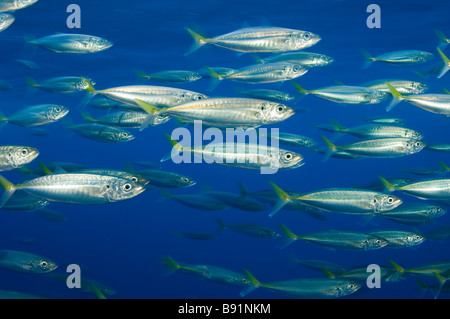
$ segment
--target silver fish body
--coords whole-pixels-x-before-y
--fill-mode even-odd
[[[5,30],[15,21],[15,17],[13,15],[6,13],[0,13],[0,32],[4,31]],[[0,6],[1,8],[1,3]]]
[[[111,47],[113,44],[109,41],[100,37],[82,34],[70,34],[59,33],[43,37],[37,39],[29,40],[28,43],[38,46],[53,52],[71,54],[82,54],[93,53],[105,50]]]
[[[61,105],[45,104],[28,107],[6,117],[0,118],[0,121],[5,121],[17,125],[26,127],[31,126],[36,126],[43,125],[55,122],[63,118],[69,113],[69,109]]]
[[[93,123],[95,124],[78,124],[68,127],[73,130],[78,134],[83,137],[93,140],[106,143],[118,143],[131,141],[135,138],[132,134],[125,130],[117,127],[110,126],[99,124]]]
[[[419,140],[407,138],[381,138],[379,139],[373,139],[357,142],[350,144],[338,146],[338,150],[349,152],[356,155],[368,157],[389,158],[398,157],[413,154],[419,152],[425,147],[425,143]]]
[[[32,5],[38,1],[39,0],[1,0],[0,3],[0,12],[13,12],[27,7]]]
[[[299,64],[303,66],[308,68],[315,67],[324,66],[334,62],[334,59],[328,56],[321,54],[301,51],[299,52],[291,52],[283,53],[261,59],[258,60],[258,62],[262,63],[285,62]]]

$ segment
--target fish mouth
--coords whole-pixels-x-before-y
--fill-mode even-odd
[[[286,168],[293,169],[294,169],[302,166],[306,164],[303,159],[300,159],[298,162]]]

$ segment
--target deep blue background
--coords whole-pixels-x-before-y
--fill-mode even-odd
[[[435,53],[439,41],[433,30],[439,29],[450,36],[449,1],[376,1],[381,7],[381,29],[369,29],[366,25],[368,1],[190,1],[47,1],[41,0],[35,5],[15,13],[16,22],[0,35],[0,79],[12,84],[13,90],[0,92],[0,110],[7,115],[24,106],[42,103],[59,103],[72,109],[69,115],[75,124],[82,121],[77,108],[86,93],[67,95],[38,91],[31,95],[24,79],[29,75],[39,81],[58,76],[81,75],[94,79],[97,89],[144,83],[158,86],[158,82],[143,82],[136,77],[133,69],[141,69],[149,73],[172,69],[197,70],[204,66],[240,67],[254,63],[250,55],[237,56],[235,52],[208,45],[188,56],[183,56],[193,42],[184,27],[198,26],[212,37],[241,28],[245,21],[251,26],[268,25],[305,30],[320,34],[322,41],[308,50],[332,56],[337,62],[326,67],[312,69],[297,81],[305,88],[312,89],[335,84],[336,80],[351,85],[382,78],[401,78],[427,82],[432,93],[442,93],[442,87],[450,88],[448,74],[441,79],[420,77],[412,72],[426,69],[441,61],[436,53],[433,61],[421,66],[395,66],[375,63],[366,70],[361,70],[364,60],[359,50],[364,49],[375,55],[395,50],[418,49]],[[215,232],[217,216],[227,223],[242,222],[261,224],[278,230],[279,223],[287,224],[296,234],[332,228],[363,231],[375,229],[413,229],[387,220],[376,219],[369,225],[361,225],[361,216],[327,213],[327,221],[316,220],[301,212],[282,211],[272,218],[267,217],[269,212],[251,213],[230,208],[219,212],[194,210],[162,197],[156,189],[128,201],[100,206],[84,206],[54,203],[49,206],[63,214],[68,219],[61,223],[51,223],[31,213],[0,212],[0,248],[24,250],[47,256],[62,264],[57,272],[64,273],[66,264],[75,263],[84,267],[83,276],[104,283],[117,291],[116,298],[238,298],[241,288],[219,284],[180,273],[164,276],[165,266],[160,263],[161,256],[168,255],[181,262],[213,265],[237,271],[246,268],[262,281],[322,276],[321,274],[292,263],[288,257],[292,254],[301,259],[323,259],[350,267],[372,264],[386,265],[389,258],[406,267],[450,259],[448,242],[427,241],[417,249],[383,249],[375,251],[345,251],[331,250],[304,242],[297,242],[282,251],[276,247],[277,242],[249,237],[228,231],[211,241],[197,241],[175,235],[174,231]],[[450,154],[425,151],[397,159],[329,160],[322,163],[322,155],[303,149],[292,149],[304,155],[306,165],[295,170],[281,171],[274,175],[260,175],[258,171],[205,164],[175,164],[170,161],[163,163],[163,168],[187,175],[218,190],[238,192],[237,182],[242,181],[249,190],[267,189],[271,180],[286,189],[303,192],[332,187],[350,187],[376,181],[378,173],[388,177],[409,176],[401,168],[436,167],[438,159],[450,165]],[[171,132],[177,125],[172,121],[162,126],[136,131],[136,140],[121,144],[106,144],[81,138],[65,128],[62,122],[48,126],[49,136],[32,136],[26,129],[9,124],[1,129],[0,144],[30,145],[40,149],[39,160],[45,163],[52,161],[76,162],[89,167],[120,169],[129,160],[157,162],[171,149],[162,133]],[[425,142],[449,143],[449,118],[428,112],[403,102],[387,115],[384,109],[389,101],[374,105],[350,105],[336,104],[310,95],[291,105],[306,107],[311,111],[297,114],[278,126],[283,131],[304,135],[319,140],[323,133],[313,126],[335,119],[345,126],[360,125],[365,117],[390,115],[405,118],[407,126],[425,133]],[[105,37],[114,43],[113,47],[103,52],[85,55],[66,55],[33,48],[23,43],[26,35],[45,36],[56,32],[89,34]],[[67,289],[65,285],[44,276],[23,274],[0,270],[0,289],[15,290],[53,298],[78,298],[95,297]],[[432,298],[432,294],[423,292],[412,277],[402,282],[383,285],[381,289],[366,290],[348,298]],[[224,81],[212,92],[207,92],[209,81],[202,79],[194,83],[173,85],[214,96],[236,96],[236,88],[269,88],[295,92],[290,83],[254,86]],[[66,8],[71,3],[79,4],[82,11],[81,30],[68,29]],[[28,70],[12,62],[20,58],[33,60],[40,66],[39,70]],[[280,295],[260,289],[250,294],[250,298],[285,298]],[[27,178],[16,172],[8,172],[3,175],[16,183]],[[200,184],[191,188],[175,190],[176,194],[201,193]],[[34,245],[20,243],[16,238],[25,236],[37,239]],[[408,203],[422,202],[406,195],[399,195]],[[440,224],[420,226],[419,231],[426,231]],[[448,215],[438,219],[439,224],[449,222]],[[346,136],[337,141],[342,143],[355,140]],[[89,109],[94,117],[103,113]],[[448,294],[441,294],[439,298],[448,298]]]

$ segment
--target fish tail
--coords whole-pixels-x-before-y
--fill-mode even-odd
[[[445,171],[450,171],[450,167],[445,164],[444,162],[440,161],[438,161],[439,166]]]
[[[405,269],[391,260],[388,260],[388,261],[393,267],[396,271],[402,273],[406,272],[406,269]]]
[[[225,77],[222,76],[212,68],[207,66],[205,66],[203,67],[207,70],[211,77],[211,80],[208,89],[208,91],[213,91]]]
[[[167,269],[166,274],[170,274],[176,271],[181,268],[183,267],[172,258],[173,257],[167,256],[163,256],[161,260],[162,263],[168,266],[168,271]]]
[[[205,37],[189,28],[185,28],[186,30],[191,36],[194,40],[194,43],[184,55],[186,56],[194,52],[202,46],[207,43],[208,43],[208,39]]]
[[[82,111],[85,107],[90,101],[97,93],[97,92],[93,86],[94,85],[90,82],[92,81],[86,81],[86,89],[84,89],[88,92],[81,102],[78,108]]]
[[[239,182],[238,185],[241,195],[244,197],[250,194],[249,193],[248,191],[242,182]]]
[[[328,278],[336,279],[334,278],[336,278],[336,274],[335,274],[326,268],[326,267],[323,266],[319,268],[321,268],[321,269]]]
[[[139,70],[135,70],[135,72],[138,77],[138,78],[145,79],[149,79],[152,77],[144,72],[145,71]]]
[[[183,146],[177,141],[173,139],[172,138],[168,133],[164,132],[164,134],[166,138],[172,146],[172,148],[171,152],[164,156],[161,160],[161,162],[165,161],[174,157],[175,156],[174,151],[175,149],[177,153],[178,154],[184,150]]]
[[[250,283],[250,287],[249,287],[245,289],[240,292],[240,296],[243,297],[245,296],[259,287],[264,285],[253,276],[248,270],[244,269],[243,270],[243,271],[246,277]]]
[[[393,97],[392,101],[391,102],[386,108],[386,110],[387,112],[391,110],[399,103],[404,99],[404,95],[403,97],[390,83],[386,82],[385,83],[388,87]]]
[[[148,114],[141,125],[140,130],[141,131],[152,124],[161,111],[161,110],[150,104],[138,99],[134,99],[134,102],[146,112],[148,113]]]
[[[54,173],[43,163],[44,162],[39,161],[38,160],[38,165],[40,166],[43,171],[45,175],[50,175]]]
[[[443,89],[444,93],[449,94],[450,94],[450,91],[448,89],[444,88]]]
[[[105,296],[95,284],[91,283],[90,284],[94,292],[98,299],[108,299]]]
[[[36,81],[31,77],[26,77],[26,82],[28,86],[33,87],[38,87],[38,85]]]
[[[361,52],[365,59],[366,60],[363,65],[362,69],[366,69],[367,68],[375,61],[375,58],[366,50],[361,50]]]
[[[437,298],[447,280],[447,278],[439,273],[440,272],[434,272],[434,274],[436,278],[439,282],[439,285],[434,297],[434,299],[438,299]]]
[[[0,184],[4,190],[4,192],[2,196],[0,198],[0,208],[2,208],[8,201],[13,195],[16,190],[16,186],[0,175]]]
[[[91,122],[96,122],[98,121],[93,118],[92,117],[91,115],[86,112],[80,112],[81,115],[85,121],[93,123]]]
[[[449,58],[445,55],[439,47],[438,46],[437,50],[444,63],[444,65],[437,77],[438,78],[440,78],[446,73],[450,70],[450,62]]]
[[[291,197],[279,187],[275,184],[272,182],[270,182],[270,183],[272,187],[279,199],[271,213],[270,212],[269,217],[273,217],[273,215],[274,215],[289,202],[291,201]]]
[[[8,120],[6,116],[1,112],[0,113],[0,127],[2,127],[7,121],[8,123]]]
[[[281,224],[279,225],[283,233],[286,237],[286,239],[280,247],[280,248],[284,248],[288,246],[295,241],[300,238],[301,238],[300,236],[295,234],[283,224]]]
[[[256,63],[261,64],[265,63],[265,61],[259,57],[259,56],[255,54],[251,54],[252,57],[255,62]]]
[[[383,176],[379,175],[378,176],[385,187],[389,192],[391,192],[397,189],[397,188],[386,179]]]
[[[224,223],[218,218],[216,218],[216,220],[219,226],[219,230],[218,233],[222,233],[227,228],[225,223]]]
[[[437,35],[440,40],[439,48],[443,50],[444,49],[445,49],[450,42],[450,39],[445,36],[443,32],[439,30],[435,30],[436,35]]]
[[[291,81],[291,82],[293,85],[301,95],[304,95],[309,93],[310,92],[299,85],[299,84],[294,81]]]
[[[325,156],[323,160],[324,162],[328,160],[331,156],[332,154],[338,150],[338,147],[325,137],[326,136],[321,135],[321,136],[325,143],[327,147],[327,151],[325,152]]]

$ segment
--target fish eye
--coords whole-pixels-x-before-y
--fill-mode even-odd
[[[394,200],[392,197],[389,197],[387,200],[388,203],[391,204],[395,201]]]
[[[45,261],[41,261],[40,264],[40,266],[46,268],[48,265],[49,264]]]
[[[199,95],[198,96],[197,95],[195,99],[198,100],[202,100],[203,98],[203,96]]]
[[[285,159],[287,160],[291,160],[293,157],[294,156],[290,153],[286,153],[284,156]]]
[[[109,183],[108,185],[107,183],[105,187],[107,188],[105,189],[107,189],[111,188],[110,187]]]
[[[132,187],[131,184],[127,183],[128,184],[124,184],[123,188],[126,192],[127,191],[131,190]]]
[[[421,142],[416,142],[415,145],[417,147],[421,146]]]
[[[305,40],[309,40],[311,38],[311,34],[308,32],[306,32],[306,34],[305,32],[303,36]]]
[[[297,65],[293,67],[293,71],[295,72],[299,72],[300,69],[299,66],[298,67]]]
[[[183,182],[188,182],[189,180],[190,179],[186,177],[182,177],[179,179]]]
[[[28,154],[28,150],[26,149],[22,149],[21,151],[21,155],[26,156]]]
[[[277,111],[280,112],[280,113],[284,111],[284,107],[280,105],[279,107],[278,105]]]
[[[136,182],[138,181],[138,178],[133,176],[132,178],[131,176],[131,181]]]
[[[374,198],[373,201],[373,203],[377,203],[378,202],[377,198]]]
[[[57,112],[61,112],[61,108],[59,107],[55,107],[55,111]]]
[[[123,137],[127,137],[128,135],[128,133],[124,132],[122,134]]]

